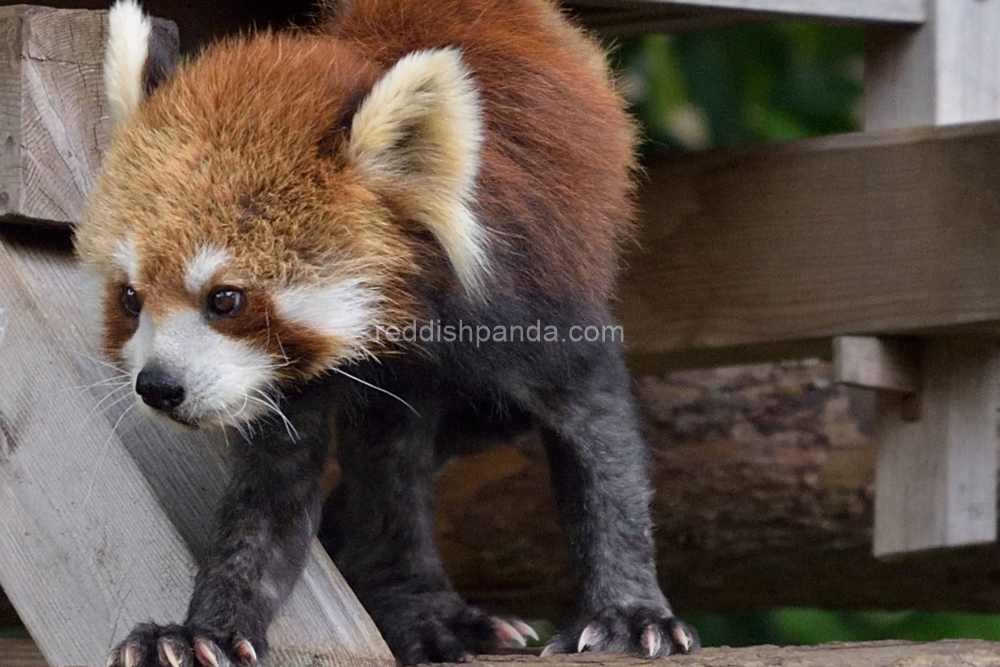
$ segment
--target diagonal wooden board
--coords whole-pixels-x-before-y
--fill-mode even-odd
[[[126,392],[108,394],[110,373],[87,343],[80,308],[80,279],[64,238],[51,234],[39,244],[37,230],[20,235],[12,231],[0,235],[0,350],[0,582],[52,666],[103,665],[108,650],[138,621],[180,621],[190,594],[196,557],[207,541],[213,507],[227,479],[223,444],[203,436],[183,435],[124,413],[131,399],[117,400]],[[326,665],[372,667],[396,664],[378,631],[316,542],[306,571],[271,633],[273,666]]]

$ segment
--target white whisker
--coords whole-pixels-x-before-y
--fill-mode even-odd
[[[275,399],[269,396],[260,389],[254,389],[254,393],[258,394],[260,398],[249,396],[250,400],[253,400],[266,406],[282,419],[287,433],[291,439],[296,441],[300,438],[295,427],[283,412]]]
[[[398,401],[412,411],[416,416],[421,417],[421,415],[413,406],[403,399],[390,391],[384,389],[346,372],[341,369],[335,367],[330,370],[332,370],[347,377],[363,385],[387,395]]]

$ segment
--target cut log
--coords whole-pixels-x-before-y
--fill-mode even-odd
[[[647,437],[653,448],[652,473],[656,494],[653,507],[660,581],[678,612],[740,612],[790,605],[836,609],[946,609],[994,612],[1000,599],[1000,550],[994,545],[957,549],[885,562],[871,556],[875,449],[870,435],[876,406],[870,393],[833,384],[830,365],[818,361],[639,377],[636,384]],[[438,541],[460,592],[491,609],[534,618],[566,618],[572,610],[572,583],[567,572],[563,542],[549,488],[547,467],[540,442],[529,436],[514,445],[451,462],[439,479]]]

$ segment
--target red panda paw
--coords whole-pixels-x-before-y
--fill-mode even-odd
[[[111,653],[106,667],[258,667],[260,658],[257,651],[266,649],[262,642],[256,649],[249,640],[238,635],[222,636],[216,632],[178,625],[140,624]]]
[[[653,658],[694,652],[701,647],[697,631],[691,626],[678,619],[668,610],[639,607],[628,609],[610,609],[582,622],[573,629],[557,635],[545,648],[542,653],[543,657],[561,653],[575,653],[588,651],[621,653]]]
[[[477,654],[487,653],[514,640],[512,634],[525,637],[517,625],[526,625],[492,617],[481,610],[469,605],[456,593],[449,591],[428,591],[416,593],[382,590],[377,596],[363,600],[395,657],[403,666],[434,662],[468,662]]]

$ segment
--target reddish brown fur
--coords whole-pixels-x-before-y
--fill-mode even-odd
[[[458,290],[456,279],[442,270],[442,254],[430,236],[397,215],[406,205],[370,191],[355,176],[344,155],[343,117],[395,61],[412,50],[458,45],[482,99],[486,131],[474,210],[489,230],[493,292],[513,297],[522,294],[599,304],[609,297],[617,269],[617,251],[632,213],[633,128],[618,97],[610,90],[596,46],[563,23],[554,8],[542,0],[440,0],[358,0],[315,34],[262,35],[218,43],[159,88],[116,138],[92,196],[89,233],[78,240],[78,253],[92,265],[105,266],[116,243],[131,236],[142,259],[137,289],[155,319],[194,302],[184,303],[184,263],[208,242],[230,250],[236,259],[219,281],[238,287],[258,286],[265,293],[299,284],[312,284],[326,275],[362,276],[388,297],[381,324],[402,326],[421,313],[435,290]],[[281,331],[282,342],[300,341],[303,374],[333,349],[305,331]],[[113,312],[117,293],[107,296],[108,346],[113,351],[129,338],[129,325]],[[250,325],[225,330],[244,339],[260,337]],[[256,323],[271,304],[262,301],[245,318]],[[117,274],[107,277],[116,291],[125,278]]]
[[[632,183],[634,128],[624,111],[621,99],[610,90],[601,52],[579,33],[568,28],[551,5],[544,1],[446,0],[435,2],[384,0],[357,0],[326,29],[329,34],[358,45],[361,51],[384,69],[411,50],[457,45],[475,77],[484,107],[488,132],[483,150],[478,205],[500,239],[516,239],[514,245],[531,249],[538,257],[530,285],[558,298],[569,293],[595,303],[609,298],[616,274],[618,246],[628,232],[632,209]],[[510,256],[499,264],[516,267],[519,260]],[[492,249],[503,253],[503,241]],[[542,212],[534,203],[545,202]]]

